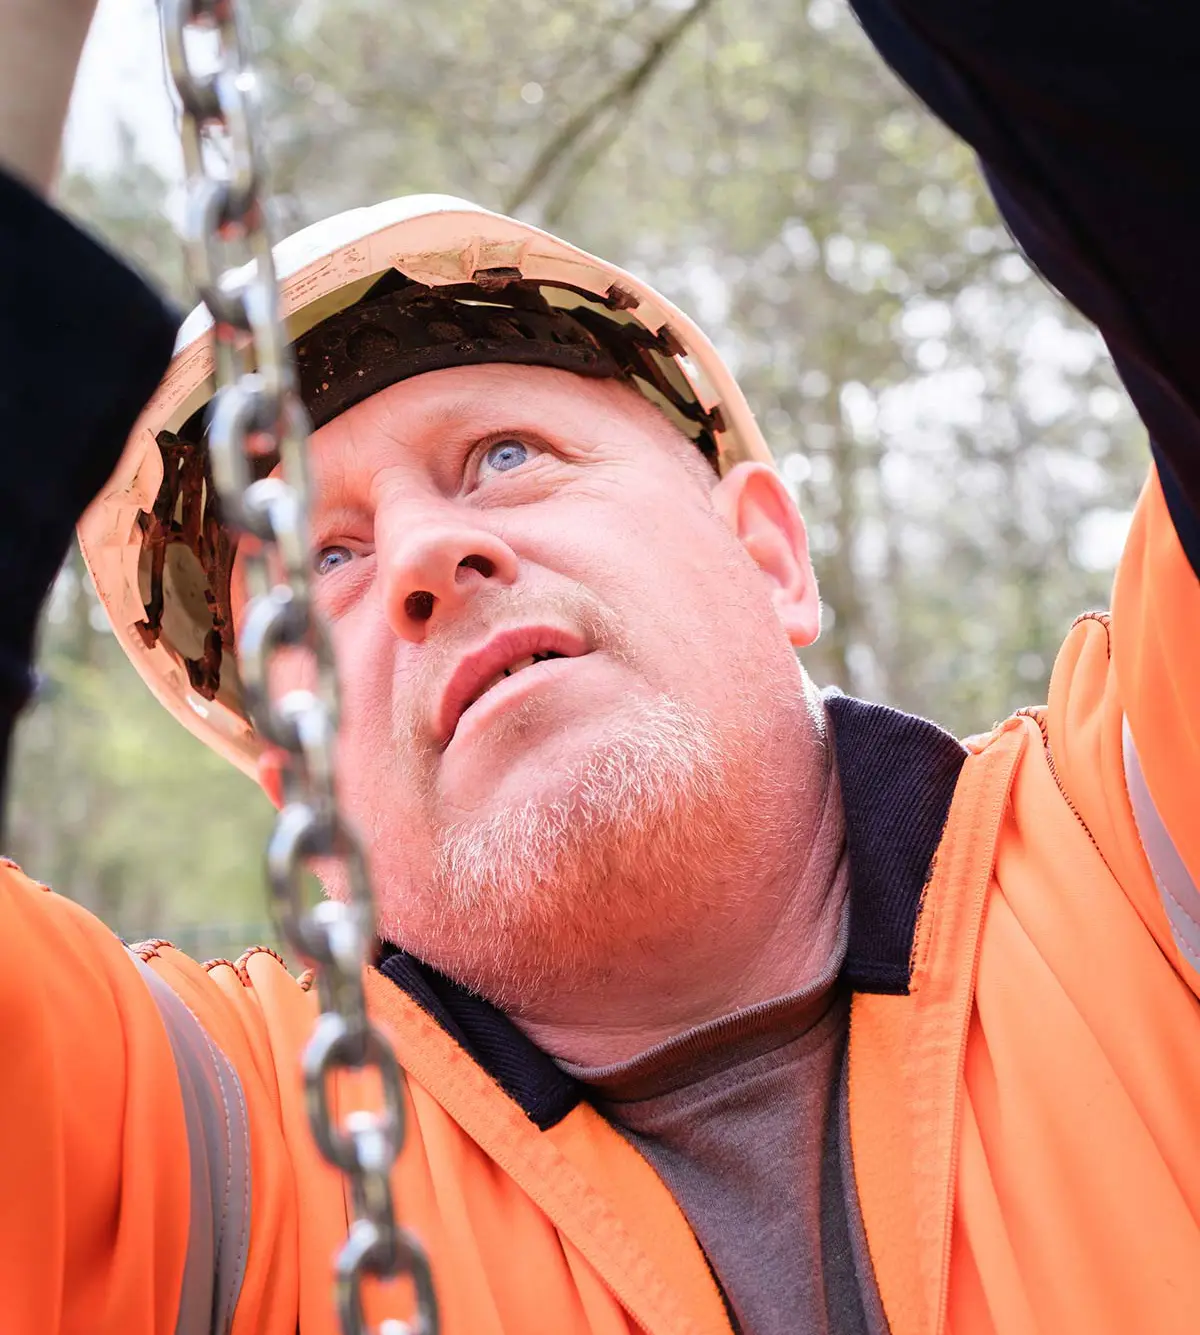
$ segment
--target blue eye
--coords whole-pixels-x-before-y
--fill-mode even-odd
[[[314,556],[314,569],[318,575],[325,575],[352,559],[352,554],[347,547],[339,545],[322,547]]]
[[[489,467],[499,472],[508,471],[518,467],[529,458],[529,450],[525,444],[515,439],[505,439],[490,446],[485,452],[484,461]]]

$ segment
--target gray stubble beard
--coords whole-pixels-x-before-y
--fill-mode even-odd
[[[771,841],[772,778],[763,774],[762,737],[723,737],[703,714],[663,694],[636,708],[561,777],[556,796],[532,799],[479,819],[450,823],[437,833],[431,881],[421,895],[425,925],[421,952],[431,963],[511,1012],[537,1005],[568,987],[575,990],[654,968],[654,958],[707,922],[706,910],[728,915],[740,882],[750,887],[756,853]]]

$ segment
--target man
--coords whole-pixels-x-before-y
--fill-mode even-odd
[[[1107,618],[1084,618],[1063,645],[1048,704],[963,747],[925,722],[814,692],[792,656],[817,635],[817,599],[800,519],[768,467],[745,403],[698,329],[643,285],[553,239],[452,202],[411,201],[347,222],[285,284],[305,396],[316,420],[313,569],[344,680],[341,792],[371,846],[385,945],[367,988],[408,1075],[410,1134],[394,1180],[405,1221],[429,1248],[447,1330],[841,1332],[1190,1331],[1200,1300],[1200,1012],[1200,844],[1193,799],[1200,762],[1195,289],[1182,237],[1191,201],[1187,34],[1164,5],[1151,21],[1090,5],[1084,44],[1067,0],[976,8],[860,4],[887,57],[983,154],[999,199],[1030,253],[1102,328],[1152,433],[1156,453]],[[267,952],[204,970],[161,945],[131,955],[90,918],[10,870],[1,881],[8,1095],[0,1115],[5,1171],[0,1284],[13,1330],[183,1330],[199,1302],[207,1330],[329,1330],[327,1265],[345,1220],[339,1185],[308,1142],[294,1065],[313,1012],[306,995]],[[16,694],[38,606],[77,514],[95,496],[81,536],[115,629],[167,705],[279,795],[273,758],[241,723],[229,629],[244,605],[237,553],[205,523],[202,365],[193,328],[108,482],[121,442],[165,366],[170,323],[133,279],[10,181],[0,218],[13,248],[36,234],[63,270],[0,289],[16,504],[0,547],[9,610],[3,644]],[[74,52],[53,18],[13,0],[17,57],[0,85],[0,154],[10,171],[44,187]],[[217,1076],[225,1136],[197,1138],[181,1047],[191,1041]],[[50,391],[66,360],[87,372],[72,402]],[[35,41],[46,55],[38,88],[19,74]]]

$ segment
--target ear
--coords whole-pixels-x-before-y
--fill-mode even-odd
[[[735,465],[711,490],[714,508],[735,533],[770,585],[773,605],[793,646],[804,647],[816,641],[820,628],[820,605],[815,576],[811,564],[804,521],[778,473],[765,463],[745,461]]]
[[[258,758],[257,767],[257,775],[259,784],[277,810],[281,808],[283,801],[282,778],[283,755],[277,748],[267,747]]]

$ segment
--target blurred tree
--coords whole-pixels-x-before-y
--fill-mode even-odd
[[[1076,611],[1106,603],[1119,518],[1129,511],[1145,468],[1145,443],[1098,340],[1016,255],[969,155],[882,66],[846,8],[834,0],[766,0],[750,9],[694,0],[601,0],[584,8],[533,1],[445,10],[428,0],[397,14],[378,0],[315,6],[301,32],[288,28],[278,7],[269,48],[277,108],[279,185],[294,221],[407,190],[441,190],[511,209],[647,276],[707,326],[736,370],[807,515],[827,613],[824,637],[805,657],[816,678],[932,715],[959,731],[972,731],[1045,692],[1054,651]],[[334,113],[315,124],[305,99],[320,99]],[[371,60],[359,60],[369,32]]]
[[[1016,256],[967,154],[888,74],[837,0],[763,0],[752,8],[722,0],[466,0],[458,6],[419,0],[398,8],[384,0],[259,0],[252,8],[264,66],[278,216],[287,230],[344,208],[409,191],[446,191],[517,212],[647,276],[709,329],[738,375],[807,517],[826,610],[825,635],[804,658],[815,678],[926,714],[965,734],[1045,694],[1050,664],[1074,613],[1106,602],[1112,564],[1147,459],[1141,433],[1098,341]],[[260,915],[259,851],[268,813],[247,787],[156,708],[99,624],[94,601],[73,564],[65,571],[43,633],[43,663],[53,686],[21,730],[12,838],[17,857],[130,932]],[[66,205],[182,298],[186,290],[167,216],[170,191],[129,145],[115,174],[65,182]]]
[[[126,936],[143,937],[194,924],[261,922],[265,917],[261,854],[272,814],[268,803],[252,784],[187,734],[151,698],[105,626],[102,612],[76,553],[61,573],[42,628],[42,690],[19,730],[9,832],[14,855],[35,875],[88,906]]]

